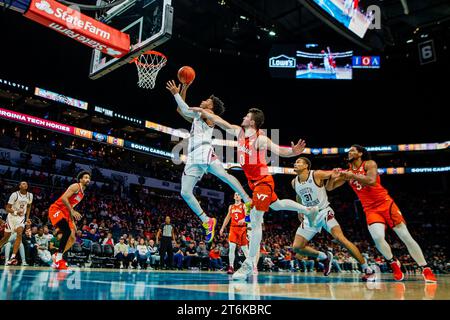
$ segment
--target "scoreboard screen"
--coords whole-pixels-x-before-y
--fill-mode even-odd
[[[300,79],[321,79],[350,80],[353,78],[352,71],[352,63],[353,51],[326,45],[309,44],[305,45],[274,45],[269,55],[268,62],[269,71],[272,77]]]
[[[359,0],[311,0],[330,16],[339,23],[359,37],[363,39],[374,18],[374,14],[372,10],[367,10]]]

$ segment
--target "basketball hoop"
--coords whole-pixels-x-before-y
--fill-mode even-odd
[[[153,89],[155,85],[155,82],[157,75],[161,68],[165,66],[167,62],[167,59],[165,55],[159,52],[155,51],[148,51],[130,61],[130,63],[134,62],[137,68],[138,72],[138,87],[145,89]]]

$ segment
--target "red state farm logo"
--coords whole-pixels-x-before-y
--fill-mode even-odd
[[[38,10],[46,12],[49,15],[51,15],[65,22],[66,26],[70,29],[82,29],[87,31],[108,41],[111,37],[111,34],[101,28],[82,16],[80,12],[76,8],[68,7],[60,7],[52,8],[49,2],[45,0],[41,0],[40,2],[36,2],[35,6]]]

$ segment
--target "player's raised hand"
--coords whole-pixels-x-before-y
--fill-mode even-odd
[[[174,80],[171,80],[166,83],[166,89],[170,91],[173,95],[180,93],[180,85],[177,86]]]
[[[301,154],[304,150],[306,145],[306,142],[304,140],[300,139],[297,144],[293,144],[295,143],[291,142],[291,147],[294,154],[297,155]]]
[[[181,86],[181,90],[184,91],[188,89],[192,83],[193,81],[189,83],[183,83]]]

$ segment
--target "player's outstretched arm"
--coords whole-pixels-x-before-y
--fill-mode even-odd
[[[181,88],[180,95],[185,102],[186,102],[186,96],[187,90],[192,83],[192,82],[188,84],[182,84]],[[191,123],[192,123],[193,119],[190,117],[185,116],[182,112],[179,106],[177,106],[177,112],[186,120]]]
[[[376,184],[377,174],[378,174],[376,161],[370,160],[366,161],[365,165],[366,175],[356,174],[355,174],[351,172],[341,172],[340,174],[343,179],[347,181],[354,180],[358,181],[360,184],[368,186],[372,186]]]
[[[184,119],[189,118],[188,122],[192,120],[189,119],[195,118],[196,112],[191,109],[186,103],[180,94],[180,90],[181,85],[176,85],[175,81],[171,80],[169,81],[168,81],[166,85],[166,89],[170,91],[173,95],[177,103],[178,107],[177,106],[177,111],[180,110],[179,112],[183,117]],[[184,91],[184,96],[186,93],[186,88]]]
[[[208,110],[196,107],[190,108],[195,111],[200,112],[202,117],[211,121],[223,129],[227,131],[231,130],[233,135],[237,136],[241,130],[241,126],[231,124],[219,116],[215,114],[208,111]]]
[[[259,136],[258,141],[258,149],[266,149],[277,154],[282,157],[292,157],[300,155],[304,150],[306,145],[305,141],[301,139],[300,139],[296,145],[292,141],[291,143],[291,147],[282,147],[272,142],[268,137],[264,136]]]
[[[314,177],[317,181],[318,179],[321,186],[323,182],[330,179],[332,177],[333,171],[331,170],[325,171],[327,170],[315,170],[314,173]]]
[[[345,178],[344,180],[340,174],[341,171],[342,170],[337,168],[333,170],[325,186],[325,187],[327,191],[331,191],[343,185],[346,181]]]

